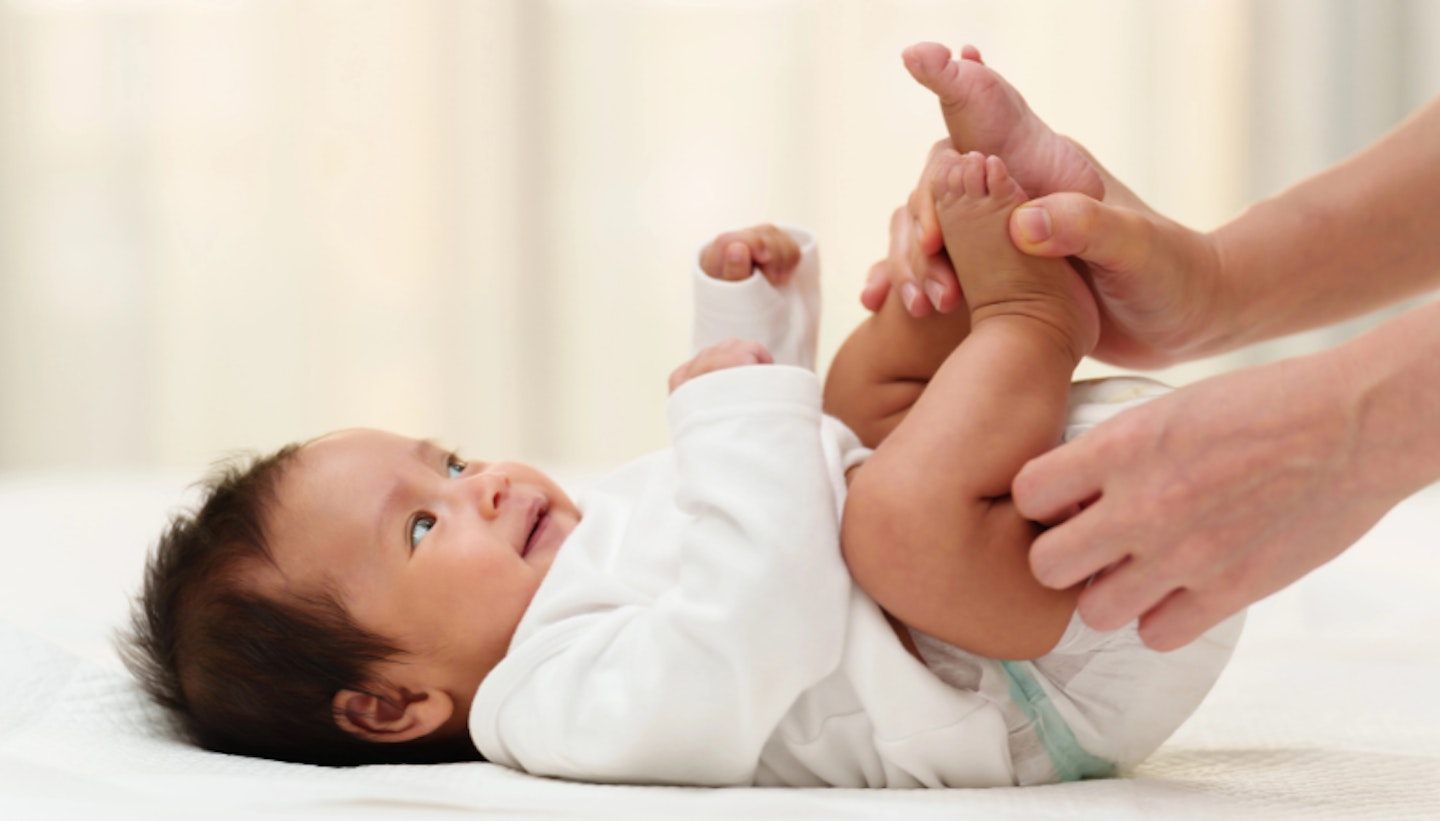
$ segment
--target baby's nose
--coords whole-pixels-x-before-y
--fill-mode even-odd
[[[484,515],[492,518],[498,514],[505,500],[508,496],[510,487],[510,480],[507,474],[492,470],[488,470],[473,476],[471,487],[476,494],[480,509]]]
[[[500,506],[510,494],[510,475],[498,471],[490,472],[486,471],[481,477],[487,477],[490,483],[485,494],[485,502],[493,513],[500,513]]]

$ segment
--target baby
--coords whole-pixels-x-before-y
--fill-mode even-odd
[[[915,321],[893,297],[845,341],[823,387],[812,369],[818,313],[818,261],[809,235],[765,226],[722,235],[701,251],[696,273],[695,356],[672,373],[667,411],[673,446],[625,465],[592,487],[579,505],[541,471],[519,463],[466,461],[427,442],[367,429],[334,433],[216,475],[198,512],[174,520],[152,558],[128,660],[154,697],[176,710],[198,742],[215,750],[328,764],[483,758],[533,773],[586,780],[684,784],[890,787],[1034,784],[1114,774],[1146,757],[1193,711],[1225,665],[1239,630],[1238,618],[1169,655],[1145,649],[1134,627],[1099,634],[1074,616],[1077,590],[1049,591],[1031,578],[1025,553],[1039,526],[1021,519],[1008,499],[1010,481],[1026,460],[1160,389],[1137,379],[1071,386],[1072,370],[1097,341],[1095,301],[1067,262],[1024,257],[1010,245],[1005,222],[1026,196],[997,157],[952,153],[930,173],[943,234],[970,310]]]
[[[853,333],[835,359],[824,391],[811,368],[818,312],[818,266],[810,237],[765,226],[723,235],[702,251],[696,277],[696,356],[672,373],[668,415],[674,446],[626,465],[597,483],[579,506],[546,474],[522,463],[465,461],[429,442],[366,429],[331,434],[218,475],[198,513],[175,520],[153,556],[129,660],[154,695],[180,713],[200,744],[219,750],[327,764],[484,758],[534,773],[600,781],[870,787],[1029,784],[1111,774],[1133,765],[1160,744],[1196,706],[1225,664],[1239,628],[1234,621],[1171,655],[1148,651],[1131,628],[1098,634],[1073,615],[1077,590],[1049,591],[1030,578],[1025,552],[1038,527],[1018,517],[1007,497],[1010,480],[1025,460],[1156,390],[1138,379],[1070,387],[1071,372],[1098,335],[1094,300],[1066,262],[1023,257],[1009,245],[1005,220],[1025,196],[998,158],[953,154],[932,174],[942,230],[969,305],[969,317],[908,318],[896,298]]]

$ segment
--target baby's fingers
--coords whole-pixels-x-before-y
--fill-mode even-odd
[[[800,249],[798,244],[789,233],[773,225],[766,224],[748,230],[754,232],[755,244],[753,251],[755,262],[765,277],[773,284],[779,285],[789,280],[800,260]]]
[[[768,223],[741,230],[723,233],[702,251],[700,264],[704,273],[713,278],[729,281],[740,281],[748,278],[756,267],[773,284],[780,285],[788,280],[798,265],[800,257],[799,245],[789,233]]]
[[[743,241],[735,240],[725,246],[720,268],[720,274],[718,278],[728,281],[737,281],[745,279],[751,275],[753,267],[751,250]]]
[[[701,252],[700,265],[703,272],[711,278],[734,281],[744,279],[750,275],[752,267],[752,252],[744,232],[723,232]]]
[[[691,363],[688,361],[674,368],[668,378],[668,390],[672,393],[688,379],[688,373]]]
[[[691,359],[674,370],[669,376],[669,388],[672,393],[685,383],[706,374],[730,368],[761,364],[773,364],[773,357],[767,348],[759,342],[731,338],[715,344],[701,351]]]

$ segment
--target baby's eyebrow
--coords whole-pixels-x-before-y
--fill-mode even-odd
[[[433,439],[425,438],[417,441],[416,446],[413,451],[414,457],[419,460],[428,464],[437,461],[448,454],[447,450],[439,446]]]
[[[407,484],[400,472],[395,475],[383,495],[377,513],[374,532],[380,534],[380,543],[383,547],[390,539],[383,535],[387,532],[394,517],[396,508],[406,494]],[[447,452],[429,438],[418,440],[410,452],[412,458],[427,465],[442,463]],[[404,545],[403,532],[400,541]]]

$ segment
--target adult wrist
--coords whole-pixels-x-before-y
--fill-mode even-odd
[[[1191,299],[1196,306],[1193,318],[1193,340],[1181,358],[1192,359],[1224,353],[1261,341],[1264,318],[1258,311],[1262,295],[1253,288],[1255,278],[1242,231],[1235,229],[1237,220],[1208,232],[1194,232],[1195,238],[1189,245],[1195,246],[1197,259],[1188,260],[1189,270],[1202,274],[1193,286]]]

